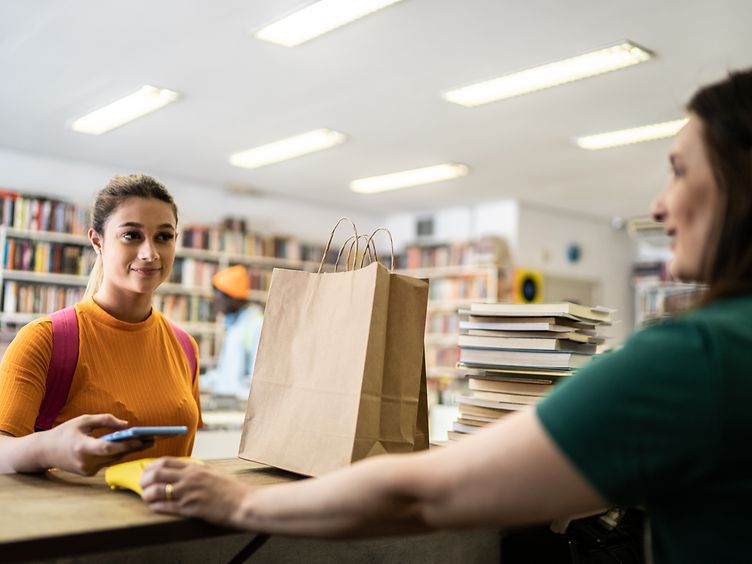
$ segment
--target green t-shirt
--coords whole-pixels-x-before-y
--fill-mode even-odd
[[[653,562],[660,563],[752,562],[752,409],[752,295],[718,301],[690,313],[635,333],[621,350],[598,357],[539,404],[536,413],[557,445],[603,497],[618,505],[642,505],[648,512]]]

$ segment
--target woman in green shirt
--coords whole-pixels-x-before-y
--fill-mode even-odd
[[[688,104],[689,121],[678,134],[670,159],[673,175],[667,191],[654,205],[654,217],[664,222],[674,253],[671,270],[677,279],[702,281],[710,287],[705,302],[691,313],[636,333],[621,350],[598,358],[532,410],[509,417],[489,429],[450,446],[421,453],[371,458],[318,479],[254,489],[208,469],[164,458],[144,471],[144,498],[155,511],[201,517],[212,522],[260,532],[325,537],[349,537],[476,527],[533,524],[618,504],[638,504],[646,508],[650,521],[650,554],[655,562],[716,562],[749,561],[747,508],[752,504],[752,420],[746,406],[752,398],[752,71],[745,71],[699,91]]]

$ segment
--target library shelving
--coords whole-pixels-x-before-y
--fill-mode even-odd
[[[629,235],[637,244],[637,260],[633,266],[631,283],[633,290],[635,327],[641,327],[682,312],[692,307],[706,289],[705,285],[675,281],[671,279],[668,266],[671,259],[670,238],[666,235],[662,224],[645,217],[639,217],[629,221],[627,227]]]
[[[399,272],[413,276],[429,279],[429,298],[425,339],[429,400],[431,404],[451,404],[455,395],[461,391],[462,383],[459,379],[463,374],[455,367],[460,357],[457,342],[459,311],[474,302],[489,302],[506,301],[510,298],[509,283],[509,262],[505,242],[498,238],[487,238],[479,241],[447,244],[410,245],[398,258]]]
[[[694,305],[705,290],[705,286],[698,284],[656,279],[647,279],[643,277],[634,277],[633,285],[635,300],[635,327],[641,327],[688,310]]]
[[[2,306],[0,320],[2,325],[25,323],[36,317],[73,304],[81,298],[93,253],[88,250],[86,239],[80,235],[0,226],[0,247],[3,256],[0,278],[2,289]]]
[[[154,306],[168,318],[178,323],[197,339],[203,370],[216,364],[223,325],[215,312],[211,283],[211,276],[220,269],[237,264],[247,266],[251,283],[250,300],[265,303],[273,267],[311,270],[318,267],[318,263],[303,258],[314,258],[315,246],[302,244],[292,238],[245,233],[224,233],[221,229],[189,226],[184,229],[177,248],[174,267],[169,280],[158,289],[154,297]],[[0,319],[1,349],[5,347],[19,326],[57,310],[74,304],[82,298],[94,257],[88,239],[81,234],[42,230],[35,228],[39,223],[35,220],[29,224],[31,228],[17,228],[14,213],[24,209],[41,209],[28,199],[23,199],[25,208],[19,207],[17,197],[9,216],[0,215],[11,224],[0,226],[0,248],[3,259],[0,275],[1,300]],[[74,207],[59,207],[72,218],[79,217]],[[7,213],[8,198],[1,200]],[[58,224],[70,227],[71,221]],[[195,233],[207,233],[199,237]]]

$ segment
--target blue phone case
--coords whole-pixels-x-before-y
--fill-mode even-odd
[[[108,434],[99,438],[108,441],[119,441],[137,438],[143,439],[154,438],[165,436],[172,436],[185,435],[187,432],[187,426],[147,426],[143,427],[133,427]]]

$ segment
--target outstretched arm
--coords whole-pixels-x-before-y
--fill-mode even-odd
[[[174,459],[162,459],[148,468],[142,477],[143,497],[155,511],[200,517],[216,523],[259,532],[321,537],[355,537],[495,525],[504,526],[529,524],[606,507],[607,503],[584,479],[554,444],[532,410],[507,418],[489,429],[452,445],[422,453],[376,457],[316,479],[255,489],[204,467],[186,464]],[[171,501],[165,499],[166,483],[173,484]]]
[[[83,415],[70,420],[50,430],[31,434],[17,438],[0,431],[0,473],[37,472],[53,467],[80,474],[89,475],[96,473],[102,467],[113,463],[128,453],[150,447],[153,443],[148,441],[134,440],[118,442],[109,442],[89,436],[90,431],[100,428],[120,429],[126,426],[127,422],[108,414]]]

